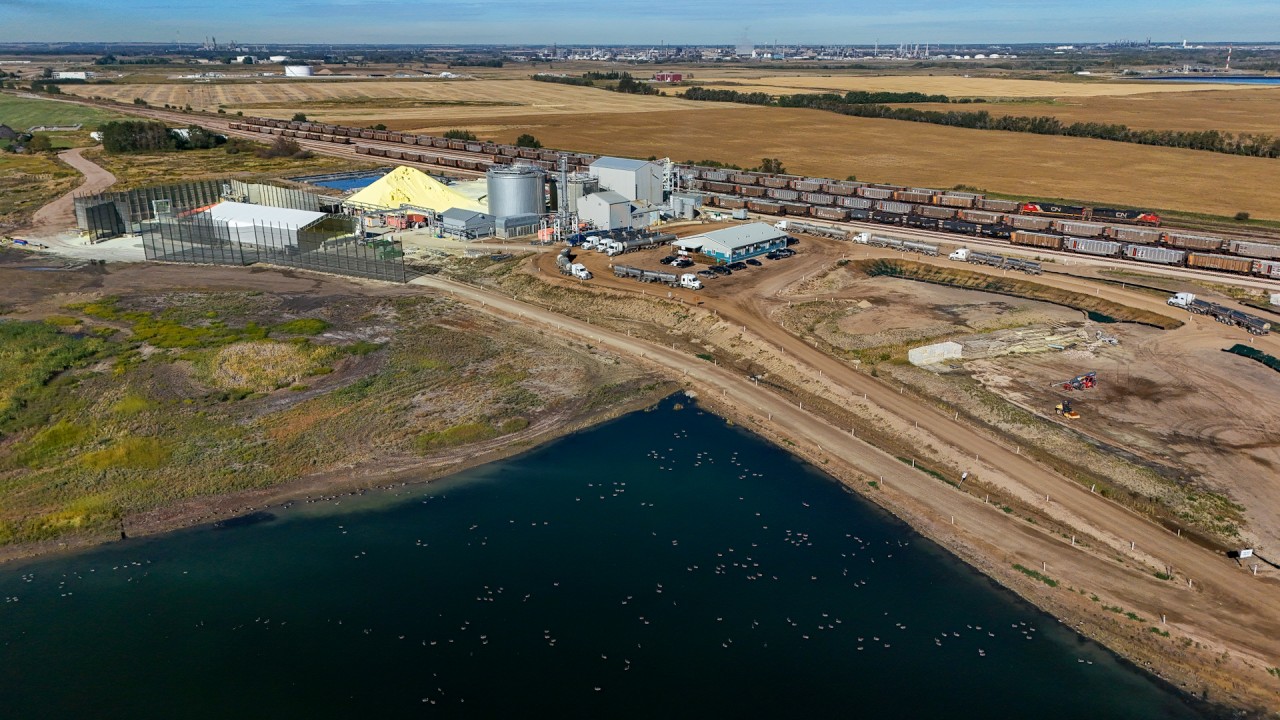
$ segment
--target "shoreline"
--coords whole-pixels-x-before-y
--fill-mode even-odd
[[[274,486],[228,494],[202,497],[156,508],[127,517],[123,522],[128,538],[121,539],[114,531],[34,543],[15,544],[0,549],[0,567],[10,567],[58,555],[86,551],[109,544],[152,538],[171,532],[224,522],[255,513],[290,506],[296,503],[358,495],[413,485],[424,485],[466,470],[518,456],[571,434],[596,427],[633,412],[646,410],[681,390],[675,383],[663,379],[656,390],[607,408],[575,417],[568,422],[548,427],[534,426],[534,432],[502,437],[483,443],[483,447],[464,446],[446,454],[412,460],[400,457],[400,464],[361,476],[362,466],[331,470],[302,477]],[[376,464],[384,464],[395,458],[384,458]]]
[[[928,516],[927,509],[893,501],[883,489],[868,492],[863,473],[833,457],[824,457],[769,431],[759,419],[711,397],[694,396],[693,401],[709,412],[798,458],[829,476],[849,492],[900,522],[947,553],[951,557],[1083,637],[1095,642],[1122,663],[1140,671],[1154,682],[1172,691],[1190,707],[1211,718],[1272,717],[1277,712],[1267,710],[1259,693],[1252,703],[1244,697],[1228,695],[1232,702],[1208,698],[1205,692],[1197,693],[1192,688],[1211,684],[1204,670],[1215,665],[1211,662],[1183,663],[1175,667],[1167,665],[1170,656],[1141,633],[1126,635],[1121,624],[1098,613],[1086,612],[1057,597],[1047,588],[1001,564],[998,557],[957,536],[942,532],[940,519]],[[1230,671],[1224,668],[1222,673],[1214,673],[1215,689],[1221,690],[1223,675],[1230,676]],[[1206,648],[1205,654],[1217,655]],[[1233,689],[1241,690],[1237,682]]]
[[[324,501],[411,486],[423,486],[463,471],[515,457],[539,449],[563,437],[594,428],[631,413],[645,411],[678,394],[686,395],[688,405],[709,413],[823,472],[847,491],[941,549],[949,557],[1083,637],[1096,643],[1123,665],[1135,669],[1200,714],[1210,718],[1266,716],[1259,708],[1206,698],[1192,691],[1190,684],[1205,679],[1191,667],[1162,672],[1155,662],[1164,659],[1155,648],[1147,647],[1140,635],[1128,639],[1114,628],[1105,627],[1099,617],[1072,607],[1027,579],[1000,566],[996,558],[965,541],[940,531],[937,521],[878,490],[867,492],[860,472],[839,462],[832,463],[769,431],[763,423],[729,405],[669,381],[658,390],[529,437],[516,438],[456,462],[441,462],[447,458],[426,458],[418,463],[358,479],[351,477],[352,471],[328,471],[265,489],[200,499],[143,513],[126,540],[110,537],[83,537],[76,541],[15,546],[14,552],[0,551],[0,566],[13,567],[59,555],[79,553],[118,542],[157,539],[170,532],[212,526],[276,509],[287,509],[302,501]],[[224,511],[215,519],[224,506],[241,502],[258,503]],[[328,492],[314,496],[316,487]]]

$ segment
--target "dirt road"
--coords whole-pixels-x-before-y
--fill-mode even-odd
[[[115,176],[81,155],[85,148],[76,148],[59,153],[58,158],[84,175],[85,179],[80,186],[39,209],[34,215],[27,233],[35,237],[44,237],[61,232],[76,224],[74,212],[74,197],[78,194],[101,192],[117,182]]]
[[[746,325],[780,347],[813,379],[867,398],[898,423],[919,423],[919,441],[977,454],[982,471],[1044,498],[1046,510],[1104,541],[1087,548],[916,471],[899,461],[727,369],[695,360],[684,353],[613,332],[490,292],[434,276],[413,281],[522,322],[539,322],[554,331],[656,364],[694,387],[713,404],[725,405],[735,419],[799,452],[857,487],[874,479],[884,488],[876,494],[887,506],[912,519],[912,525],[1006,583],[1014,563],[1043,571],[1066,587],[1089,592],[1150,619],[1168,618],[1166,627],[1209,647],[1246,658],[1254,672],[1280,658],[1280,595],[1272,578],[1254,578],[1231,562],[1178,537],[1130,511],[1046,469],[982,433],[857,372],[776,327],[757,308],[745,307],[724,321]],[[1171,644],[1168,656],[1156,654],[1170,674],[1178,674]],[[768,283],[784,284],[803,269],[798,265]],[[1176,569],[1173,580],[1159,580],[1154,574],[1168,564]],[[1058,599],[1075,594],[1056,591]],[[1194,667],[1180,676],[1194,677]]]

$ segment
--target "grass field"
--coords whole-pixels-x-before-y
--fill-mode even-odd
[[[30,127],[41,125],[69,125],[80,124],[90,127],[95,127],[103,122],[124,117],[101,109],[71,103],[17,96],[7,93],[0,93],[0,124],[5,124],[16,130],[23,131]]]

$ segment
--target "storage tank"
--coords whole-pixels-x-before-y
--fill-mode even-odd
[[[502,218],[533,214],[540,215],[545,213],[544,174],[540,169],[527,165],[491,166],[487,173],[487,182],[489,214],[497,218]]]
[[[313,71],[310,65],[291,65],[284,67],[284,73],[285,77],[309,77],[313,75]]]
[[[566,196],[568,205],[568,212],[577,212],[579,200],[587,195],[599,192],[599,186],[598,179],[584,173],[574,173],[568,175]],[[558,210],[560,201],[561,191],[559,184],[559,175],[552,175],[552,202],[551,209]]]

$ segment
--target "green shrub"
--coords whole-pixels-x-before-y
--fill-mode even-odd
[[[425,453],[491,439],[500,435],[499,430],[485,422],[472,422],[455,425],[442,431],[427,433],[418,436],[414,442],[415,447],[420,453]]]
[[[81,459],[81,464],[90,469],[105,470],[116,468],[142,470],[159,468],[169,459],[169,452],[159,439],[150,437],[131,437],[118,441],[106,449],[86,454]]]
[[[317,335],[327,330],[332,325],[324,320],[316,318],[301,318],[277,324],[274,328],[275,331],[286,334],[312,336]]]

